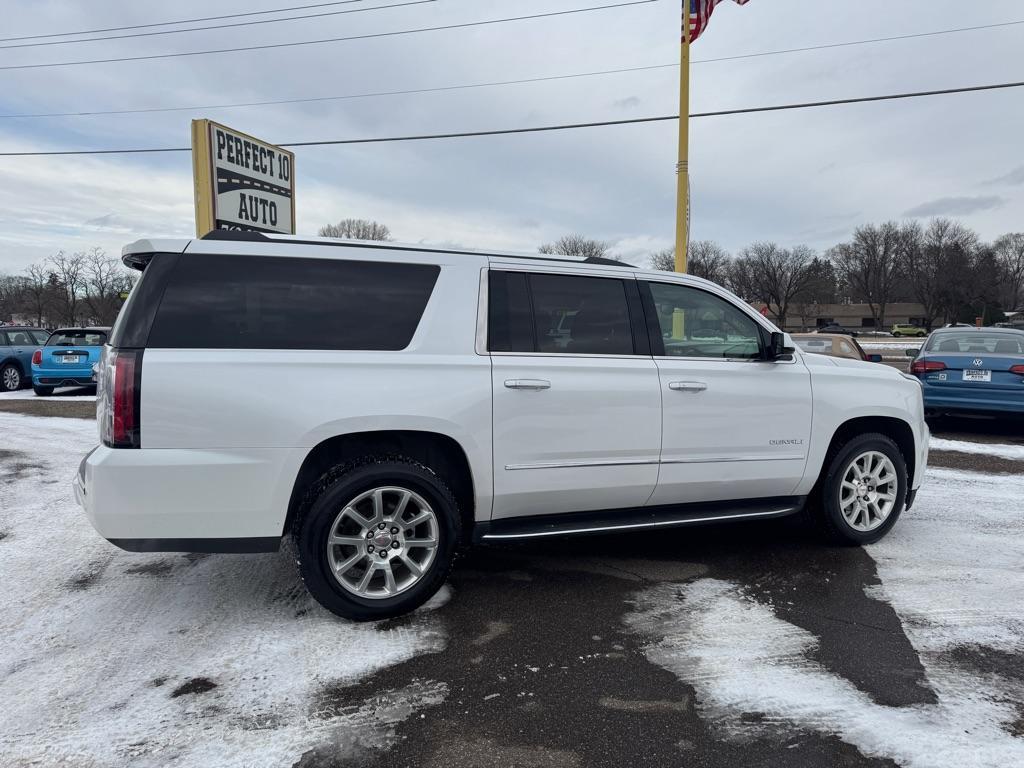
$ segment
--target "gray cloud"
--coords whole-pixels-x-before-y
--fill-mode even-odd
[[[920,218],[936,216],[964,216],[983,211],[999,208],[1008,201],[1000,196],[974,196],[972,197],[946,197],[923,203],[906,211],[903,216],[914,218]]]
[[[1019,166],[1008,173],[1002,176],[982,182],[984,186],[1007,185],[1024,185],[1024,166]]]
[[[640,98],[636,96],[631,96],[613,101],[612,106],[617,109],[623,110],[636,108],[642,103]]]

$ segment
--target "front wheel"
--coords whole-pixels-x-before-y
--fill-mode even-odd
[[[870,433],[857,436],[844,444],[833,454],[818,488],[817,498],[812,500],[812,513],[828,537],[834,542],[849,545],[869,544],[880,540],[895,524],[904,507],[908,486],[906,463],[898,447],[892,439],[880,433]]]
[[[450,570],[460,532],[460,518],[455,498],[444,480],[426,466],[402,456],[370,456],[328,472],[307,495],[306,505],[295,528],[301,577],[312,596],[332,613],[358,621],[389,618],[411,611],[425,602],[440,589]]]
[[[892,334],[893,337],[895,338],[899,338],[901,335],[901,333],[896,331],[895,330]]]

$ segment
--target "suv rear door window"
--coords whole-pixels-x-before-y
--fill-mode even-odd
[[[441,269],[435,265],[297,258],[182,254],[169,279],[149,336],[148,346],[161,348],[350,350],[402,350],[411,342]]]
[[[106,332],[98,331],[72,330],[58,330],[53,333],[46,342],[46,346],[50,347],[57,346],[75,346],[82,347],[103,346],[107,338]]]
[[[489,350],[499,352],[548,353],[602,355],[635,355],[633,333],[625,281],[615,278],[539,273],[495,272],[490,273],[489,312]]]

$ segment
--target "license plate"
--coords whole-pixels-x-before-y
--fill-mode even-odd
[[[963,381],[984,382],[991,382],[991,370],[986,370],[967,369],[963,371]]]
[[[59,362],[67,364],[78,364],[81,360],[81,356],[77,355],[66,355],[58,358]]]

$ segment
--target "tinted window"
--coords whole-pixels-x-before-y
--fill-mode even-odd
[[[549,274],[530,274],[529,280],[536,330],[538,351],[549,353],[592,354],[633,354],[633,341],[624,282],[617,279]]]
[[[411,342],[441,268],[429,265],[271,257],[215,256],[183,253],[169,277],[149,338],[147,346],[174,348],[369,350],[401,350]]]
[[[668,356],[726,358],[760,358],[760,335],[757,323],[743,311],[721,298],[705,291],[677,284],[661,283],[648,283],[664,347],[664,354]]]
[[[1001,334],[967,331],[968,332],[938,333],[933,333],[925,345],[925,351],[930,352],[962,354],[982,353],[1018,355],[1024,353],[1024,334],[1007,333]]]
[[[526,273],[490,271],[489,276],[488,303],[488,349],[492,351],[517,352],[535,352],[534,331]]]
[[[93,331],[75,330],[56,330],[49,338],[46,343],[46,346],[72,346],[81,347],[102,346],[106,341],[107,337],[106,333]]]
[[[9,346],[10,343],[5,332],[0,331],[0,346]]]
[[[30,332],[34,339],[37,344],[41,345],[45,344],[48,339],[50,334],[46,331],[42,330],[35,330]]]

